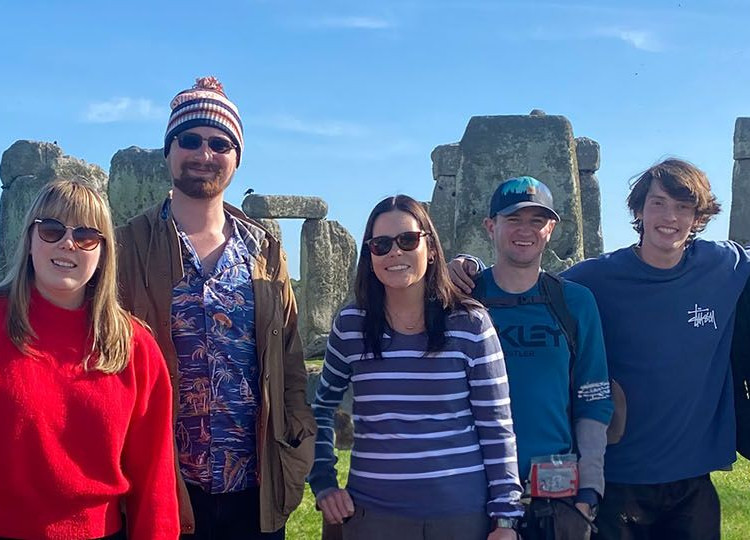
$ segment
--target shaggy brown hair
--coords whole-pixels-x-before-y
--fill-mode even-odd
[[[669,158],[651,167],[645,171],[632,183],[630,193],[627,199],[627,203],[633,218],[631,223],[642,239],[643,232],[642,220],[637,216],[642,214],[647,194],[653,181],[658,181],[663,189],[674,199],[695,205],[695,217],[688,242],[692,240],[699,233],[703,231],[711,219],[720,212],[721,207],[711,189],[710,183],[705,173],[694,165],[686,161],[674,158]]]

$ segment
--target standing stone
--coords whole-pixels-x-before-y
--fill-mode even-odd
[[[732,197],[729,234],[729,238],[743,245],[750,245],[750,117],[740,117],[736,119],[734,138],[734,163],[732,185]]]
[[[555,229],[549,247],[563,266],[583,260],[583,242],[580,189],[574,139],[571,125],[565,117],[536,114],[527,116],[496,116],[472,117],[458,146],[460,155],[455,176],[455,199],[447,202],[443,196],[432,200],[431,211],[433,216],[450,215],[453,204],[454,230],[452,237],[449,230],[442,242],[447,244],[450,255],[460,252],[475,254],[486,261],[494,260],[493,248],[482,225],[483,218],[487,217],[490,198],[495,189],[503,180],[513,177],[527,175],[535,177],[549,186],[555,200],[555,207],[562,220]]]
[[[125,224],[127,220],[159,202],[163,201],[171,188],[171,178],[164,157],[162,149],[144,149],[134,146],[115,152],[110,165],[109,196],[114,223],[117,226]]]
[[[299,325],[305,357],[309,358],[323,355],[333,319],[348,298],[354,281],[357,259],[356,242],[350,233],[336,221],[309,219],[303,223],[301,235],[300,276],[303,286],[299,301]]]
[[[65,155],[60,147],[53,143],[19,140],[14,143],[4,152],[0,161],[0,178],[3,190],[0,199],[0,276],[5,274],[6,266],[11,260],[19,238],[25,215],[38,193],[45,184],[57,179],[81,179],[92,183],[106,198],[107,175],[99,166],[89,164],[79,159]]]
[[[321,199],[317,197],[286,195],[269,195],[249,194],[244,199],[242,204],[243,210],[248,217],[255,218],[289,218],[312,219],[322,219],[326,217],[328,209],[327,204]]]
[[[583,221],[584,257],[591,258],[599,256],[603,251],[603,238],[601,226],[601,195],[600,188],[596,173],[600,166],[600,145],[595,141],[586,137],[575,138],[581,196],[581,206]]]
[[[281,243],[282,241],[282,233],[280,225],[278,221],[274,219],[254,218],[257,221],[264,227]]]
[[[454,248],[456,206],[456,175],[460,166],[461,152],[458,143],[437,146],[431,153],[433,177],[435,184],[429,209],[429,213],[439,237],[446,257],[450,259],[457,254]]]

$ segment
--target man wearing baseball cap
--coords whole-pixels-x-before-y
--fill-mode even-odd
[[[608,425],[613,411],[600,318],[593,295],[584,287],[543,271],[540,266],[542,255],[560,218],[554,209],[552,194],[547,186],[535,178],[524,176],[503,181],[492,196],[484,226],[495,248],[495,264],[479,273],[469,288],[460,260],[450,263],[452,280],[488,307],[504,351],[511,397],[511,406],[517,438],[519,474],[527,481],[527,488],[532,497],[523,520],[517,524],[524,538],[588,538],[595,509],[604,491],[603,465]],[[474,262],[470,259],[462,262],[467,265]]]
[[[297,327],[297,310],[281,245],[267,230],[224,201],[223,195],[239,165],[244,146],[243,129],[238,108],[229,100],[218,80],[206,76],[174,97],[164,140],[164,153],[174,188],[169,198],[118,228],[120,288],[124,306],[147,323],[155,333],[173,380],[173,411],[179,472],[178,487],[182,533],[198,539],[282,539],[287,517],[301,501],[305,475],[312,466],[315,422],[305,399],[306,374]]]

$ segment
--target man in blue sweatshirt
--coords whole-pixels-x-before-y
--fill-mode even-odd
[[[577,494],[551,503],[543,496],[533,501],[522,523],[524,538],[548,538],[546,528],[556,529],[567,538],[585,538],[596,506],[604,490],[603,466],[607,427],[612,413],[612,406],[601,325],[596,303],[590,290],[564,279],[547,285],[540,268],[542,254],[559,219],[548,186],[535,179],[527,176],[507,180],[498,187],[491,200],[484,226],[495,248],[496,257],[493,266],[485,270],[476,278],[475,297],[487,305],[501,341],[505,356],[517,444],[519,473],[522,479],[529,479],[533,460],[577,451],[580,488]],[[546,287],[556,286],[561,288],[563,303],[577,324],[576,336],[567,336],[551,305],[542,300],[548,292]],[[554,515],[557,522],[544,518],[545,514]]]
[[[720,505],[709,472],[728,467],[735,459],[735,425],[730,364],[730,349],[737,301],[750,274],[750,255],[734,242],[708,242],[695,237],[720,210],[705,173],[685,161],[670,158],[646,170],[633,185],[627,201],[640,239],[637,244],[583,262],[564,272],[565,277],[588,287],[594,293],[601,317],[610,373],[623,387],[627,396],[628,412],[625,434],[620,442],[607,448],[605,468],[606,491],[597,522],[601,539],[675,538],[686,539],[720,539]]]

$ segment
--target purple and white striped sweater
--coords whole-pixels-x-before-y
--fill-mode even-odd
[[[384,334],[382,359],[373,359],[371,354],[365,354],[362,330],[364,312],[351,306],[341,311],[335,321],[329,338],[324,366],[313,407],[318,426],[315,461],[309,480],[314,493],[337,486],[333,445],[333,414],[349,384],[353,385],[355,439],[347,488],[356,504],[374,510],[414,517],[461,514],[486,510],[491,517],[520,517],[523,513],[519,500],[521,492],[517,469],[515,436],[513,432],[508,386],[502,350],[490,318],[485,310],[457,311],[449,316],[446,325],[446,343],[442,350],[426,355],[427,334],[405,335],[389,330]]]

